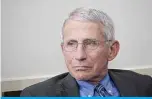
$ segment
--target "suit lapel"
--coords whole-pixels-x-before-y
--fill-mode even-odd
[[[136,87],[135,89],[135,84],[133,84],[130,80],[126,78],[127,74],[126,75],[126,76],[120,74],[122,73],[116,72],[112,71],[114,70],[109,70],[109,74],[113,81],[119,92],[121,96],[137,96]]]
[[[79,93],[78,86],[74,78],[69,74],[68,74],[66,78],[61,82],[60,88],[62,88],[62,90],[60,90],[61,97],[62,96],[76,96],[76,97],[80,96]]]

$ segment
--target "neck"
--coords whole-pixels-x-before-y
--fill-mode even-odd
[[[91,83],[94,85],[95,85],[99,84],[101,80],[103,80],[106,75],[107,75],[108,71],[109,70],[107,70],[103,72],[99,75],[94,77],[90,80],[87,81]]]

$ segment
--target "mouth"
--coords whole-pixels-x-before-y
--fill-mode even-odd
[[[91,67],[89,66],[74,66],[73,68],[77,71],[87,71],[91,69]]]

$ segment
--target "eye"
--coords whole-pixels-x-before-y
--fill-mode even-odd
[[[98,42],[95,40],[86,40],[84,41],[85,45],[98,45]]]
[[[76,43],[72,42],[68,42],[67,45],[74,45]]]
[[[77,44],[77,41],[71,40],[73,41],[69,41],[65,44],[68,46],[73,46]]]

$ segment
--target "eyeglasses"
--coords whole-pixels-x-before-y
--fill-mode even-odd
[[[82,44],[86,51],[87,50],[94,50],[98,48],[100,44],[101,45],[103,46],[105,42],[108,42],[106,41],[102,41],[94,40],[86,39],[88,40],[84,40],[83,43],[79,43],[75,40],[71,40],[67,42],[64,42],[63,45],[65,51],[76,51],[78,46],[78,44]],[[108,41],[109,41],[109,40],[108,39]]]

